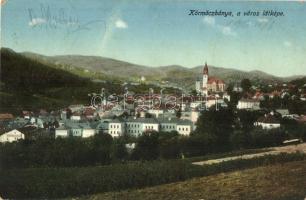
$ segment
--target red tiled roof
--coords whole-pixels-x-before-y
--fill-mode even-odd
[[[95,109],[91,108],[85,108],[84,112],[82,113],[86,116],[91,115],[94,115]]]
[[[30,115],[32,113],[29,111],[22,111],[22,114],[25,115]]]
[[[306,123],[306,115],[303,115],[299,117],[298,120],[298,121],[302,123]]]
[[[215,77],[209,77],[208,82],[210,84],[214,83],[219,84],[224,84],[224,81]]]
[[[0,116],[0,120],[2,120],[13,119],[13,115],[9,113],[1,113]]]

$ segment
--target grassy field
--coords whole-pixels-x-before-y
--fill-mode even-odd
[[[187,200],[194,199],[213,200],[218,199],[235,200],[239,199],[244,200],[260,200],[264,199],[275,200],[293,200],[297,199],[301,200],[306,197],[306,161],[296,161],[287,163],[260,167],[239,171],[218,174],[200,178],[196,178],[182,182],[168,184],[142,189],[130,190],[119,192],[112,192],[84,197],[79,199],[131,199],[151,200],[164,199]]]

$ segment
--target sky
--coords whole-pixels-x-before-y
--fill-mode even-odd
[[[153,67],[169,65],[181,65],[187,67],[193,67],[202,65],[206,62],[211,65],[227,68],[233,68],[247,71],[260,70],[278,76],[306,75],[306,2],[302,1],[292,2],[254,2],[250,1],[244,2],[234,1],[230,2],[218,1],[213,2],[205,1],[176,1],[172,0],[160,1],[146,0],[142,1],[130,0],[119,1],[95,0],[1,0],[1,47],[7,47],[19,52],[28,51],[46,55],[69,55],[73,54],[102,56]],[[191,10],[196,10],[200,12],[213,11],[232,12],[232,16],[190,15]],[[281,16],[262,16],[264,10],[271,10],[284,14]],[[248,12],[253,16],[244,16]]]

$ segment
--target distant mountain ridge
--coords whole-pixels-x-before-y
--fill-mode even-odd
[[[58,66],[66,66],[75,67],[94,72],[103,74],[107,76],[117,77],[123,81],[138,81],[143,75],[147,81],[155,82],[162,81],[166,81],[179,86],[190,88],[194,87],[194,83],[197,77],[201,76],[202,68],[204,66],[198,66],[191,68],[187,68],[179,65],[175,65],[155,67],[150,67],[131,63],[110,58],[95,56],[70,55],[50,56],[46,56],[30,52],[23,52],[22,55],[29,58],[45,63],[49,63]],[[305,76],[278,77],[258,70],[248,71],[250,72],[235,69],[225,68],[208,65],[209,67],[209,74],[223,79],[226,83],[235,82],[240,82],[241,79],[246,78],[250,79],[252,81],[269,83],[267,82],[287,82]]]

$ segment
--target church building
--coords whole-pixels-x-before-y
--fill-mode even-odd
[[[202,77],[196,80],[196,89],[197,93],[201,93],[203,95],[207,96],[210,94],[218,93],[220,92],[224,92],[225,90],[225,82],[222,80],[215,77],[210,77],[209,74],[207,63],[205,63],[205,65],[203,69]]]

